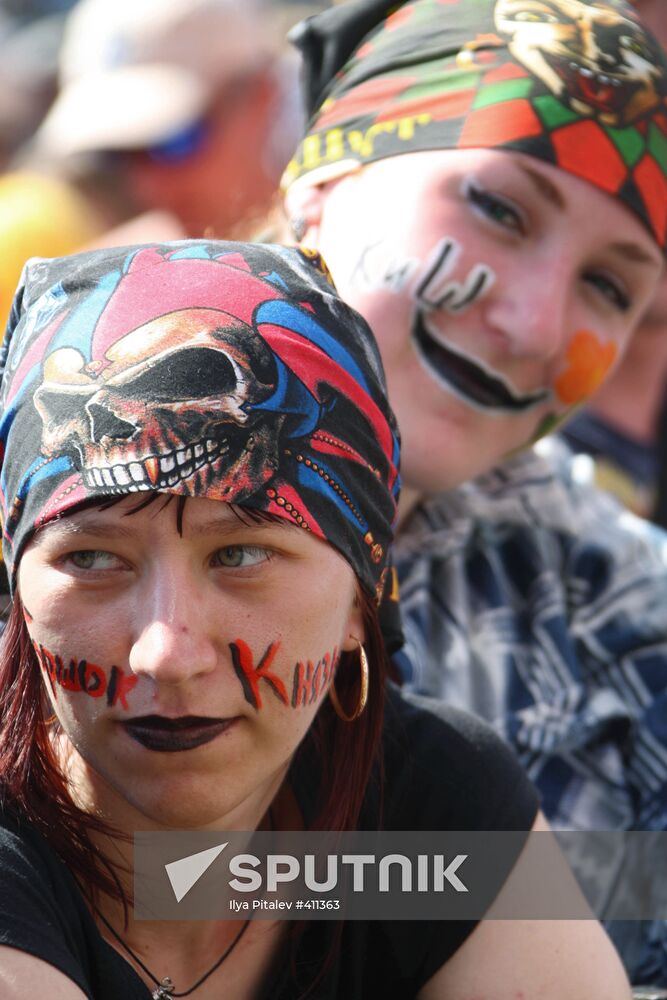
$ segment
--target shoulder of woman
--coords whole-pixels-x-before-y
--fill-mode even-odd
[[[24,1000],[28,996],[47,996],[55,1000],[83,1000],[88,995],[65,974],[51,964],[23,951],[0,945],[0,989],[3,1000]]]
[[[607,1000],[630,1000],[630,987],[619,958],[600,924],[589,915],[589,919],[490,919],[481,921],[460,948],[440,966],[418,992],[419,1000],[467,1000],[472,996],[493,996],[495,1000],[514,1000],[518,998],[548,1000],[588,1000],[592,997],[603,997]],[[505,900],[519,888],[525,901],[527,888],[538,899],[559,884],[559,894],[566,886],[573,904],[580,913],[588,909],[564,857],[551,855],[552,863],[538,872],[524,852],[519,857],[493,907],[502,913]],[[532,828],[542,834],[548,833],[548,826],[540,814]]]
[[[76,1000],[85,989],[84,964],[85,946],[84,921],[89,918],[84,902],[70,873],[41,836],[26,822],[8,810],[0,808],[0,880],[3,890],[0,895],[0,992],[3,997],[12,997],[6,982],[31,984],[21,996],[33,995],[33,985],[38,980],[48,986],[49,995]]]
[[[26,820],[18,815],[12,810],[0,805],[0,873],[3,879],[8,878],[26,879],[26,891],[38,892],[42,898],[47,898],[53,893],[62,897],[76,890],[76,884],[65,866],[38,831]]]
[[[394,829],[473,830],[531,830],[538,809],[538,797],[511,749],[480,719],[446,705],[440,701],[400,691],[392,686],[387,697],[384,743],[385,791],[385,827]]]

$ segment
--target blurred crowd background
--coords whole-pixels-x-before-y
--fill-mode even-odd
[[[304,17],[330,6],[331,0],[29,0],[0,0],[0,314],[4,324],[24,261],[31,256],[55,256],[86,247],[185,237],[252,238],[262,235],[276,206],[278,181],[303,128],[297,60],[285,38],[289,28]],[[563,433],[581,457],[581,472],[617,494],[631,510],[667,526],[667,280],[637,334],[624,363],[587,410],[576,417]],[[636,0],[636,5],[663,43],[667,45],[667,3],[663,0]]]
[[[298,140],[302,124],[296,59],[285,38],[294,22],[328,5],[324,3],[262,0],[0,0],[0,310],[4,319],[25,258],[33,255],[54,256],[86,246],[192,236],[247,237],[262,225],[283,169]]]

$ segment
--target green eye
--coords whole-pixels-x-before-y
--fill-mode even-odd
[[[621,284],[604,273],[598,272],[592,272],[585,276],[586,282],[596,289],[604,298],[610,302],[613,307],[622,313],[628,312],[632,306],[632,300]]]
[[[213,563],[219,567],[230,568],[247,567],[267,561],[271,558],[271,553],[267,550],[263,548],[244,545],[232,545],[217,550],[213,558]]]
[[[219,564],[231,567],[235,567],[241,565],[243,561],[244,553],[243,548],[236,546],[230,546],[218,551],[216,557]]]
[[[85,570],[103,570],[117,567],[119,562],[118,558],[111,553],[101,550],[79,550],[69,554],[69,559],[74,566],[78,569]]]
[[[507,201],[470,183],[465,191],[467,202],[479,213],[492,222],[510,231],[523,234],[525,230],[525,223],[519,211]]]

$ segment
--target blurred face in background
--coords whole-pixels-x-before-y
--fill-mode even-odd
[[[205,235],[228,238],[247,234],[268,209],[284,164],[271,150],[274,128],[288,131],[286,150],[295,141],[298,125],[282,113],[279,105],[283,97],[275,74],[262,71],[227,85],[218,94],[204,119],[170,142],[154,149],[123,154],[121,160],[131,195],[142,209],[159,209],[169,211],[179,219],[189,237],[197,238]]]
[[[295,187],[288,196],[288,214],[306,219],[305,242],[321,251],[331,270],[340,295],[367,318],[378,340],[403,441],[402,473],[405,485],[423,495],[449,489],[487,470],[564,419],[597,390],[620,357],[635,326],[653,298],[662,270],[662,257],[653,238],[627,208],[588,183],[532,157],[497,150],[423,151],[387,158],[319,188]]]

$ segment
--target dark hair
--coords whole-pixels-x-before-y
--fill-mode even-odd
[[[97,893],[102,892],[127,904],[128,900],[113,867],[94,842],[92,835],[102,833],[118,839],[120,835],[111,822],[87,813],[74,803],[52,746],[49,723],[45,717],[46,698],[39,664],[26,626],[21,598],[17,591],[0,645],[0,803],[40,832],[76,878],[94,907]],[[309,829],[355,830],[370,777],[377,759],[383,720],[384,690],[388,667],[375,603],[360,587],[358,598],[361,604],[365,630],[365,646],[370,666],[368,704],[363,714],[351,724],[340,719],[326,698],[298,752],[299,760],[313,761],[318,773],[319,798]],[[339,701],[350,710],[357,704],[359,681],[357,654],[342,654],[335,680]],[[177,525],[182,525],[184,498],[178,498]],[[272,517],[237,508],[240,517]],[[135,511],[150,502],[149,497],[139,502]]]

